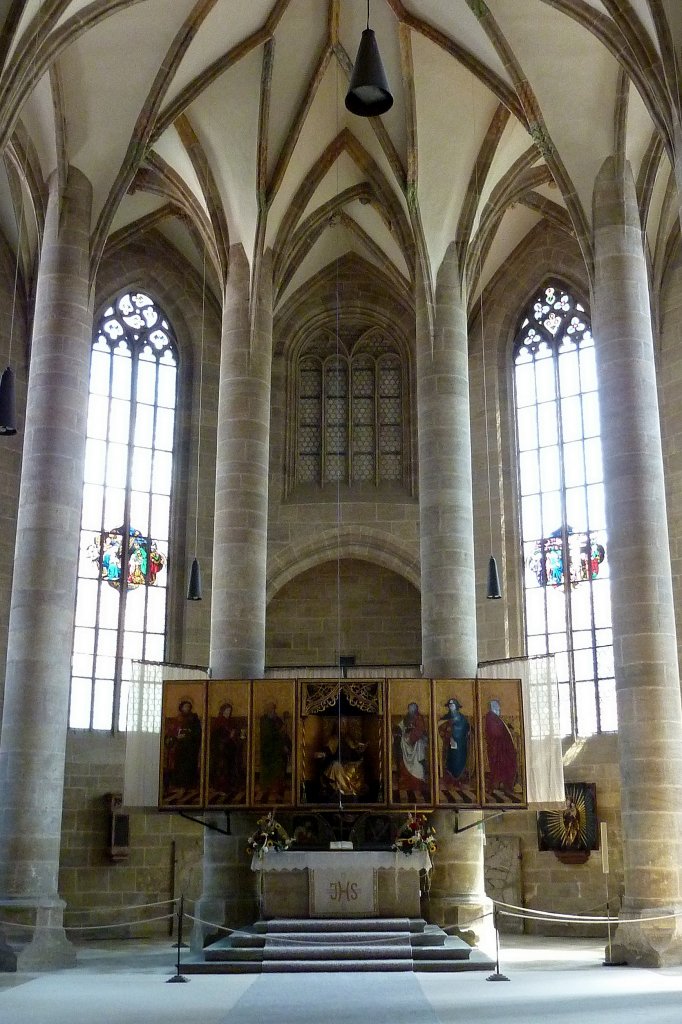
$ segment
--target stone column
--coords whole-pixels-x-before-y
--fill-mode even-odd
[[[223,310],[217,448],[210,662],[213,679],[263,678],[265,662],[265,628],[270,402],[272,351],[272,276],[270,252],[263,258],[253,337],[249,329],[250,268],[241,244],[230,249],[230,272]],[[255,881],[245,849],[245,836],[252,827],[252,818],[231,814],[232,836],[206,830],[204,850],[204,884],[196,917],[232,927],[252,922],[256,914]],[[199,946],[207,929],[194,929],[193,946]],[[223,816],[212,819],[214,824],[225,825]]]
[[[678,799],[682,774],[682,716],[655,366],[647,269],[634,182],[630,166],[610,156],[601,167],[594,189],[594,239],[595,267],[593,313],[596,358],[600,381],[601,424],[609,551],[613,631],[618,717],[625,894],[620,917],[630,920],[681,911],[682,817]],[[614,956],[636,964],[656,966],[679,962],[682,951],[682,923],[679,918],[650,924],[619,924],[615,937]]]
[[[38,278],[30,365],[10,616],[4,708],[0,746],[0,908],[34,912],[33,942],[19,955],[18,966],[25,971],[73,965],[76,953],[63,932],[63,904],[57,893],[76,581],[79,543],[92,328],[89,273],[91,186],[81,172],[71,166],[63,193],[59,193],[56,173],[52,176]]]
[[[466,306],[454,244],[449,246],[437,277],[434,337],[429,335],[420,294],[417,327],[417,379],[423,675],[436,678],[471,678],[477,674],[477,653],[471,450]],[[481,817],[481,813],[442,811],[432,817],[439,838],[430,901],[430,917],[439,924],[453,927],[466,938],[488,946],[491,936],[491,901],[485,896],[483,880],[483,833],[477,826],[457,833]]]

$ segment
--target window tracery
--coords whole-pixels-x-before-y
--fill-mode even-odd
[[[92,350],[73,654],[69,723],[72,728],[112,729],[124,727],[131,659],[162,661],[165,645],[167,579],[178,358],[173,331],[161,308],[143,292],[129,292],[118,297],[103,313],[95,333]]]
[[[554,653],[560,688],[562,733],[588,735],[617,728],[606,527],[599,416],[598,380],[588,313],[565,288],[555,283],[542,289],[525,310],[514,347],[514,373],[524,567],[524,598],[527,651],[528,655]]]

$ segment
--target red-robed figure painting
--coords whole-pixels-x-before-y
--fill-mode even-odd
[[[489,700],[489,709],[485,716],[484,725],[489,775],[486,787],[487,791],[502,790],[508,793],[512,793],[517,780],[518,768],[518,761],[516,747],[511,731],[501,716],[501,707],[498,699]]]

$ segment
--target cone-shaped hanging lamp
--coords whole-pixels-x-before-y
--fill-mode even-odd
[[[190,579],[187,598],[189,600],[197,601],[202,600],[202,589],[200,568],[197,558],[194,557],[191,568]]]
[[[17,433],[16,418],[16,406],[14,373],[9,365],[3,373],[0,382],[0,435],[13,435]]]
[[[500,599],[502,596],[497,566],[495,558],[491,554],[489,561],[488,571],[487,592],[486,597],[493,600]]]
[[[345,98],[345,106],[353,114],[364,117],[378,116],[388,111],[394,105],[381,59],[374,31],[368,27],[363,31],[351,77],[349,90]]]

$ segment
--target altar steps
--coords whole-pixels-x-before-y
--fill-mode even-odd
[[[453,972],[494,969],[494,963],[462,940],[448,935],[440,928],[421,919],[283,919],[259,922],[205,947],[201,957],[181,964],[183,974],[216,974],[288,972],[411,971],[442,971]]]

